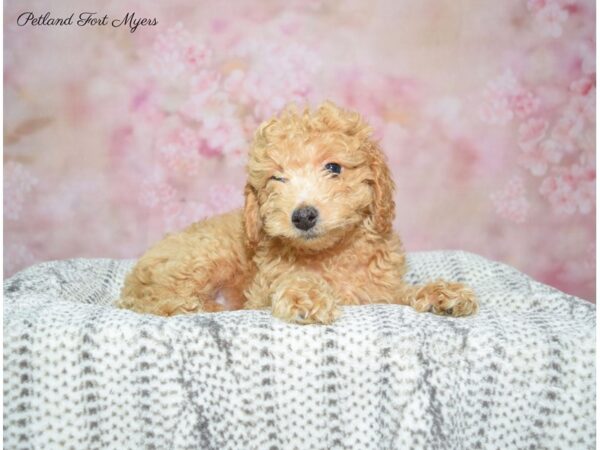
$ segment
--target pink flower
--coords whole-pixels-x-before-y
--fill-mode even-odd
[[[212,54],[211,50],[205,45],[199,45],[189,44],[183,52],[183,56],[187,66],[193,69],[206,66],[210,61]]]
[[[544,179],[540,186],[540,192],[543,196],[547,197],[554,211],[559,214],[572,214],[576,211],[576,207],[571,198],[572,187],[560,176],[551,176]]]
[[[158,144],[159,154],[162,159],[162,163],[173,173],[191,175],[197,171],[202,161],[199,151],[201,146],[201,140],[197,131],[187,127],[183,127],[170,133],[164,140]]]
[[[562,8],[556,3],[551,3],[549,2],[540,10],[536,14],[535,19],[539,30],[542,35],[557,38],[561,36],[562,32],[562,24],[567,20],[569,15],[567,11]]]
[[[543,153],[546,160],[550,163],[556,164],[560,162],[566,150],[560,144],[555,141],[548,139],[541,143],[539,147]]]
[[[574,152],[576,149],[576,141],[581,134],[584,128],[584,121],[582,116],[571,114],[563,114],[563,115],[554,126],[551,133],[553,139],[561,143],[564,148],[569,152]]]
[[[213,70],[206,69],[197,71],[189,78],[190,91],[188,95],[202,101],[206,101],[216,94],[221,90],[221,77],[219,73]]]
[[[181,230],[196,222],[207,218],[211,215],[206,205],[202,202],[188,200],[174,203],[172,205],[171,211],[167,214],[163,214],[163,227],[165,231],[169,231],[171,232]]]
[[[507,220],[517,223],[522,223],[526,220],[529,208],[529,203],[525,196],[525,190],[523,181],[519,176],[515,176],[508,181],[503,189],[491,195],[491,199],[495,207],[496,213],[501,217]]]
[[[518,143],[521,148],[526,151],[530,149],[543,139],[544,136],[548,127],[548,123],[546,120],[539,118],[530,118],[519,126],[519,134]]]
[[[4,166],[4,218],[10,220],[17,220],[19,219],[30,194],[36,184],[38,184],[38,180],[27,167],[20,163],[9,161]]]
[[[564,273],[561,274],[561,278],[579,284],[585,283],[595,287],[596,259],[596,244],[593,242],[588,243],[584,252],[577,252],[574,258],[565,262],[564,269]]]
[[[540,104],[540,99],[536,97],[533,93],[521,89],[515,94],[511,97],[510,102],[511,107],[516,116],[520,118],[525,118],[538,111]]]
[[[586,102],[584,111],[588,120],[592,123],[595,123],[596,119],[596,90],[594,86],[586,95],[585,98],[585,102]]]
[[[151,70],[160,77],[172,80],[176,79],[187,72],[192,73],[199,69],[206,67],[210,61],[212,52],[208,46],[202,43],[195,41],[189,32],[183,28],[182,23],[176,25],[168,29],[163,33],[158,35],[153,47]]]
[[[584,118],[592,115],[594,109],[593,98],[591,103],[589,96],[579,96],[571,98],[568,104],[565,113],[565,115]]]
[[[483,95],[484,102],[480,111],[480,118],[486,123],[504,125],[511,121],[515,115],[520,118],[526,118],[538,111],[541,103],[539,98],[532,93],[521,86],[513,74],[510,70],[506,70],[502,75],[488,82]]]
[[[321,61],[313,50],[303,45],[293,42],[277,42],[260,39],[246,41],[238,48],[237,52],[240,57],[248,61],[244,79],[240,79],[240,74],[236,73],[227,83],[227,89],[242,95],[239,97],[250,106],[255,116],[262,120],[280,111],[285,104],[292,102],[302,105],[306,102],[314,86],[314,78],[319,72]]]
[[[571,173],[579,182],[575,191],[574,196],[575,201],[581,214],[587,214],[591,212],[595,204],[595,190],[596,169],[592,163],[582,162],[571,167]]]
[[[587,95],[591,89],[595,87],[595,78],[591,76],[585,76],[575,81],[570,84],[570,90],[575,93],[581,95]]]
[[[595,42],[590,40],[586,40],[581,42],[578,46],[578,52],[581,59],[581,69],[584,75],[589,75],[595,77],[596,69],[596,51]]]
[[[534,176],[543,176],[546,172],[549,165],[559,163],[563,156],[563,152],[561,146],[556,142],[549,139],[524,151],[519,158],[519,163],[529,170]]]
[[[541,10],[547,4],[547,0],[527,0],[527,8],[531,11],[533,12],[537,12]]]
[[[246,74],[240,69],[235,69],[226,77],[223,84],[223,88],[231,97],[236,99],[240,103],[244,104],[248,103],[251,99],[249,93],[246,92],[245,88],[245,84]]]
[[[208,156],[219,154],[224,155],[228,161],[237,165],[244,161],[249,140],[247,137],[241,120],[233,109],[232,105],[224,104],[219,105],[215,105],[215,109],[206,111],[199,129],[199,133],[202,139],[201,154]]]
[[[540,193],[547,198],[556,213],[571,215],[578,211],[580,214],[589,214],[593,208],[595,199],[595,167],[589,162],[582,161],[569,167],[563,167],[556,170],[554,174],[544,179],[540,187]]]
[[[243,207],[243,190],[232,185],[214,185],[209,188],[208,192],[201,201],[185,200],[173,203],[173,207],[169,213],[164,215],[164,226],[165,230],[172,231],[182,229],[193,223],[211,217]]]
[[[355,68],[355,69],[341,71],[335,74],[340,94],[339,103],[347,107],[358,111],[366,117],[379,136],[384,126],[385,115],[396,114],[400,111],[417,111],[425,100],[420,88],[420,83],[414,78],[394,76],[385,76],[375,71]]]
[[[482,106],[479,113],[480,119],[484,122],[491,124],[505,125],[513,119],[513,113],[511,108],[509,99],[498,95],[487,95],[485,98],[485,102]]]
[[[242,207],[244,202],[243,191],[241,188],[230,184],[224,185],[214,185],[209,188],[207,205],[211,215],[220,214],[234,210]]]
[[[520,89],[520,85],[512,71],[507,69],[501,75],[494,79],[489,82],[487,86],[489,91],[493,93],[500,94],[506,96],[511,96],[517,93]]]
[[[106,181],[102,175],[98,173],[80,171],[75,174],[53,182],[47,179],[42,180],[42,189],[50,191],[45,196],[44,201],[37,206],[37,212],[55,223],[61,223],[61,221],[74,221],[86,214],[92,214],[96,213],[92,202],[82,201],[84,199],[88,199],[93,198],[96,202],[100,203],[106,198],[104,189]]]
[[[590,213],[594,207],[595,201],[595,183],[585,183],[580,186],[575,192],[574,199],[578,208],[580,213],[585,215]]]
[[[204,151],[217,150],[222,154],[226,156],[232,157],[232,161],[239,162],[240,158],[244,157],[247,146],[247,141],[244,135],[244,132],[238,120],[232,120],[224,117],[217,126],[209,128],[203,128],[202,132],[204,147]]]
[[[186,115],[198,122],[197,132],[198,140],[197,149],[200,155],[207,157],[225,156],[228,161],[237,165],[244,160],[250,135],[247,135],[244,125],[243,119],[238,112],[235,104],[230,101],[226,94],[221,92],[206,98],[198,97],[191,99],[183,109]]]
[[[168,182],[161,180],[159,176],[155,176],[144,179],[140,184],[138,196],[140,204],[151,209],[161,209],[166,210],[170,208],[174,202],[176,197],[176,191]]]

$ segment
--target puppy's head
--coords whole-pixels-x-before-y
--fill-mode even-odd
[[[371,131],[358,114],[340,109],[327,101],[312,113],[307,110],[301,113],[291,106],[280,115],[262,124],[257,131],[250,153],[248,167],[248,179],[245,191],[244,226],[249,245],[254,245],[264,238],[278,238],[295,247],[314,250],[325,249],[335,244],[349,231],[357,227],[366,227],[370,232],[385,235],[391,231],[394,216],[393,183],[382,153],[371,137]]]

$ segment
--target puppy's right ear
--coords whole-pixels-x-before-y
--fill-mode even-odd
[[[244,192],[245,200],[243,218],[244,229],[248,245],[251,247],[257,246],[256,245],[260,239],[262,224],[260,217],[258,201],[255,189],[250,184],[246,184]]]

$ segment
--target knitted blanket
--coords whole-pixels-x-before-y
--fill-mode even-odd
[[[4,287],[4,448],[122,449],[486,449],[595,448],[595,306],[537,282],[510,267],[464,252],[410,253],[408,281],[416,283],[440,277],[470,283],[481,300],[481,311],[475,317],[455,318],[419,313],[406,306],[382,305],[344,307],[341,319],[332,326],[286,324],[264,311],[243,311],[164,318],[117,309],[112,306],[131,261],[85,259],[40,263],[6,280]]]

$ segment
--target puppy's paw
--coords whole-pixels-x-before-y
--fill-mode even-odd
[[[283,320],[294,323],[303,324],[329,324],[335,321],[341,313],[336,300],[328,285],[323,281],[318,281],[302,282],[299,280],[292,280],[289,282],[280,282],[271,298],[273,315]]]
[[[476,297],[472,290],[461,283],[450,283],[440,280],[423,286],[417,291],[416,298],[412,305],[419,311],[429,311],[441,315],[447,315],[456,317],[461,316],[466,316],[474,314],[478,311],[479,307]]]

